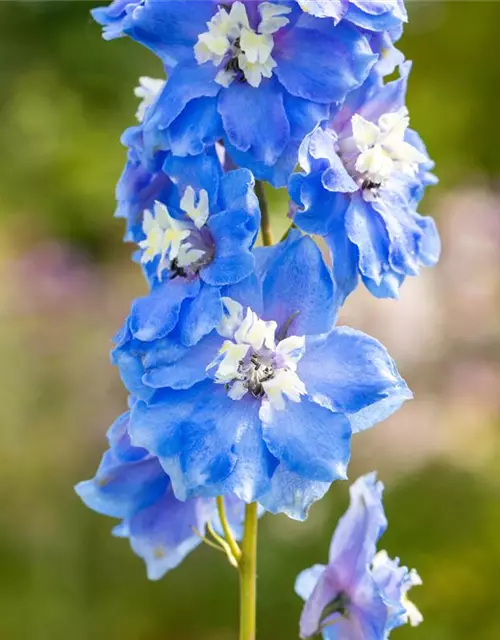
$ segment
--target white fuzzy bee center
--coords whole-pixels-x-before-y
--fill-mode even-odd
[[[296,373],[297,364],[304,352],[305,342],[304,337],[290,336],[276,343],[275,336],[277,325],[274,321],[267,322],[261,319],[249,308],[243,314],[243,306],[229,298],[223,298],[225,313],[218,330],[220,335],[227,338],[213,362],[206,369],[216,368],[216,382],[227,385],[229,397],[237,401],[248,393],[258,398],[266,396],[276,409],[284,409],[285,405],[284,395],[294,402],[300,402],[300,397],[306,393],[305,386]]]
[[[417,172],[419,164],[427,160],[426,156],[412,145],[405,141],[405,136],[409,123],[408,110],[404,106],[399,111],[385,114],[380,117],[377,123],[371,122],[356,113],[352,118],[352,136],[340,141],[339,146],[340,152],[346,166],[353,177],[367,193],[385,184],[396,171],[412,176]]]
[[[292,10],[288,7],[268,2],[261,3],[258,8],[261,19],[256,31],[250,25],[245,6],[242,2],[236,1],[231,6],[229,13],[225,7],[220,8],[207,25],[208,31],[199,35],[194,51],[198,65],[210,61],[219,68],[215,81],[226,88],[239,76],[243,78],[253,87],[259,87],[263,77],[270,78],[276,63],[272,57],[274,43],[273,34],[289,22],[285,15]]]
[[[159,202],[155,202],[154,209],[154,215],[148,210],[144,211],[143,230],[146,238],[138,243],[143,252],[141,258],[141,262],[146,264],[159,257],[157,276],[161,279],[162,272],[173,264],[179,269],[184,270],[204,261],[210,253],[202,232],[209,215],[208,196],[206,190],[200,190],[196,201],[196,195],[192,187],[187,187],[179,206],[185,214],[187,219],[179,220],[171,216],[166,206]]]

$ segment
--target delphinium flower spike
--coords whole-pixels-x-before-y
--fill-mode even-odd
[[[375,339],[351,328],[335,326],[339,309],[361,280],[376,297],[397,297],[404,279],[437,262],[441,246],[433,220],[416,213],[426,186],[435,182],[432,163],[418,134],[410,129],[405,97],[410,65],[396,46],[408,17],[402,0],[117,0],[92,12],[107,40],[125,36],[150,49],[164,64],[164,78],[141,77],[134,94],[140,99],[135,124],[122,135],[128,158],[116,189],[116,215],[126,220],[125,240],[136,245],[133,257],[145,276],[147,292],[135,300],[115,340],[112,358],[131,397],[129,411],[110,428],[108,449],[94,479],[79,484],[76,491],[90,508],[121,520],[114,534],[128,538],[134,551],[146,561],[149,578],[156,579],[175,566],[202,541],[224,552],[240,574],[241,600],[240,640],[255,640],[256,529],[258,515],[266,511],[302,520],[335,480],[346,479],[353,435],[375,425],[398,409],[412,395],[387,350]],[[334,535],[327,567],[316,566],[298,578],[297,590],[307,600],[300,625],[303,639],[321,633],[329,640],[384,640],[394,627],[420,617],[405,595],[419,577],[375,548],[386,522],[381,502],[381,485],[369,474],[351,487],[351,505]],[[262,180],[289,190],[291,226],[281,241],[274,246]],[[314,237],[322,235],[330,254],[326,260]],[[256,247],[259,226],[264,247]],[[399,79],[386,80],[398,67]]]

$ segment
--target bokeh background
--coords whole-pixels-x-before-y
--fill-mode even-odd
[[[161,68],[152,55],[128,41],[105,43],[89,16],[90,2],[47,1],[29,2],[4,1],[0,3],[0,420],[0,638],[19,640],[230,640],[236,637],[237,613],[236,574],[213,551],[201,548],[159,583],[148,583],[141,561],[131,553],[125,541],[111,538],[112,521],[86,510],[72,491],[74,482],[92,476],[105,444],[104,431],[125,406],[125,393],[108,359],[110,339],[127,312],[131,298],[143,294],[146,285],[129,259],[132,247],[121,244],[122,222],[113,218],[114,186],[126,156],[118,137],[133,122],[136,102],[131,92],[139,75],[161,75]],[[441,183],[428,194],[422,210],[436,216],[445,248],[440,267],[406,283],[400,302],[374,301],[361,290],[348,301],[342,319],[379,337],[394,355],[417,397],[388,422],[355,439],[351,478],[377,467],[385,484],[389,529],[382,542],[389,552],[420,571],[426,585],[411,593],[427,619],[419,629],[398,629],[393,638],[420,640],[500,639],[500,209],[499,44],[500,2],[420,2],[410,1],[411,22],[400,45],[415,64],[408,95],[413,126],[421,132],[436,163]],[[337,483],[302,525],[280,517],[265,517],[260,528],[259,589],[259,640],[295,639],[301,604],[292,589],[297,572],[326,558],[328,540],[347,499],[347,484]],[[286,204],[270,193],[277,229],[283,224]]]

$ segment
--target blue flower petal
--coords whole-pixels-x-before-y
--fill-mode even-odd
[[[167,477],[156,459],[148,457],[134,462],[124,463],[116,459],[112,451],[108,450],[104,455],[100,466],[95,477],[91,480],[82,482],[76,485],[75,491],[88,507],[99,513],[114,517],[125,518],[139,508],[150,505],[162,495],[169,483]]]
[[[163,134],[161,129],[158,133],[159,146],[171,150],[173,154],[179,156],[194,155],[202,153],[222,137],[222,124],[217,109],[217,102],[215,97],[204,97],[191,100]]]
[[[202,283],[198,294],[191,300],[183,306],[179,319],[180,340],[184,345],[189,347],[197,344],[202,338],[210,333],[220,322],[222,315],[222,304],[220,290],[219,288]]]
[[[349,21],[358,26],[368,30],[379,31],[384,31],[399,28],[402,21],[406,22],[408,18],[403,0],[352,0],[349,4],[349,8],[345,17]]]
[[[334,285],[330,273],[316,244],[307,236],[301,237],[299,232],[294,232],[289,235],[283,249],[269,265],[263,286],[265,318],[278,322],[278,334],[284,327],[289,335],[302,335],[323,333],[330,330],[333,325],[336,313]]]
[[[368,202],[364,201],[361,195],[355,194],[346,213],[346,230],[350,241],[357,246],[359,254],[359,269],[362,275],[380,285],[382,276],[387,267],[389,259],[389,237],[383,221],[381,217]]]
[[[290,138],[290,128],[283,102],[283,91],[279,84],[274,79],[264,80],[257,89],[247,84],[234,82],[220,94],[218,110],[222,118],[226,137],[230,144],[240,151],[250,152],[255,159],[268,165],[274,164],[284,150]]]
[[[238,283],[228,286],[222,288],[221,292],[224,297],[230,298],[238,302],[244,307],[249,307],[260,317],[263,313],[263,307],[262,284],[261,279],[254,273]],[[258,248],[255,252],[256,254],[259,250]]]
[[[148,353],[148,360],[143,378],[143,383],[150,387],[158,389],[169,387],[173,389],[186,389],[204,380],[207,376],[206,368],[222,345],[222,339],[215,331],[203,338],[195,345],[187,349],[184,356],[179,358],[172,362],[162,362],[161,355],[156,361],[152,353]]]
[[[200,276],[205,282],[215,286],[223,286],[239,282],[251,274],[253,270],[255,261],[251,249],[257,234],[256,217],[244,210],[225,211],[210,217],[207,224],[215,243],[215,254],[213,260],[200,272]]]
[[[171,479],[176,496],[181,500],[199,494],[215,496],[225,492],[225,486],[234,486],[231,476],[238,462],[238,445],[248,429],[259,430],[258,408],[259,404],[253,397],[235,401],[230,399],[224,387],[207,380],[184,391],[160,390],[147,405],[139,401],[132,410],[130,429],[132,441],[136,446],[142,446],[159,457],[162,464]],[[258,478],[252,477],[253,481],[257,483]]]
[[[389,264],[392,270],[405,275],[419,275],[419,246],[422,234],[420,228],[415,219],[415,215],[409,208],[404,198],[397,192],[386,191],[381,198],[372,203],[373,210],[377,212],[383,221],[389,240]]]
[[[159,580],[168,571],[178,566],[187,555],[201,543],[200,537],[194,531],[203,532],[207,523],[211,518],[215,510],[214,501],[200,498],[184,502],[177,500],[170,488],[163,497],[152,505],[135,513],[126,524],[131,546],[134,552],[146,562],[148,579],[153,580]]]
[[[319,28],[302,28],[298,26],[285,32],[277,41],[273,55],[277,65],[274,71],[278,79],[288,92],[295,96],[320,103],[326,104],[343,101],[350,91],[360,86],[378,57],[372,53],[368,42],[359,31],[350,25],[342,22],[335,28],[326,32],[321,24],[321,19],[311,19],[310,25],[317,23]]]
[[[153,0],[146,0],[143,5],[135,9],[132,24],[127,24],[124,30],[130,37],[152,50],[166,65],[173,66],[180,62],[194,60],[194,53],[193,49],[199,34],[206,30],[206,22],[210,20],[215,10],[215,4],[201,0],[191,0],[187,3],[174,0],[161,1]]]
[[[342,218],[340,223],[332,229],[325,239],[331,253],[332,261],[332,274],[335,285],[336,293],[336,303],[338,307],[342,306],[348,296],[354,291],[357,286],[359,278],[358,269],[359,256],[357,247],[349,239],[345,232],[344,221]]]
[[[195,298],[200,291],[200,283],[199,279],[189,281],[183,278],[177,278],[161,283],[153,289],[149,295],[138,299],[133,302],[129,319],[129,326],[133,337],[144,342],[162,338],[172,331],[178,320],[182,303],[188,298]]]
[[[422,232],[419,249],[419,257],[421,262],[424,266],[431,267],[435,265],[439,259],[441,251],[441,243],[435,222],[432,218],[420,216],[416,215],[416,221]]]
[[[271,453],[286,465],[289,470],[298,474],[304,479],[327,482],[346,478],[347,465],[350,457],[350,448],[351,428],[349,422],[344,415],[333,412],[303,397],[300,402],[296,403],[287,400],[284,410],[276,410],[268,401],[264,400],[260,412],[264,439]]]
[[[165,159],[163,166],[163,170],[175,183],[179,192],[179,201],[188,185],[198,191],[203,189],[207,192],[209,199],[209,206],[210,210],[217,210],[218,206],[219,185],[222,177],[222,173],[220,163],[214,149],[209,152],[190,157],[180,157],[169,154]]]
[[[333,18],[336,24],[340,21],[347,11],[349,0],[301,0],[301,4],[307,12],[317,17],[325,18],[326,17]]]
[[[395,364],[383,346],[376,340],[358,331],[345,327],[335,328],[329,335],[307,338],[304,357],[298,362],[297,374],[304,383],[308,394],[311,399],[332,410],[348,414],[354,432],[371,427],[398,409],[404,401],[413,397],[406,384],[399,374]]]
[[[219,92],[221,88],[214,80],[217,69],[212,65],[199,65],[195,62],[187,62],[180,65],[173,70],[165,86],[153,105],[147,111],[143,126],[145,144],[148,149],[155,150],[162,145],[164,132],[182,112],[189,102],[198,98],[214,98]]]
[[[283,513],[295,520],[302,521],[307,518],[308,511],[313,502],[321,499],[329,489],[332,483],[305,479],[298,474],[289,470],[285,463],[280,463],[272,476],[269,490],[259,497],[259,503],[268,511],[275,514]]]
[[[307,600],[311,595],[320,577],[323,573],[325,571],[326,565],[316,564],[300,573],[297,577],[295,584],[295,591],[303,600]]]

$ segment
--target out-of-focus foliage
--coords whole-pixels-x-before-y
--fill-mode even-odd
[[[152,55],[124,40],[105,44],[89,16],[90,2],[0,2],[0,91],[2,168],[0,172],[0,422],[2,430],[0,453],[0,637],[18,640],[229,640],[235,637],[237,610],[236,574],[214,552],[202,548],[159,584],[148,583],[141,563],[122,541],[110,537],[112,521],[86,510],[73,493],[72,484],[93,474],[104,445],[104,429],[125,406],[124,390],[108,361],[109,338],[120,324],[131,298],[145,290],[136,267],[128,261],[131,247],[121,245],[122,222],[113,219],[113,188],[126,156],[118,136],[133,120],[136,104],[132,91],[139,75],[159,76],[162,70]],[[387,486],[386,503],[390,526],[383,541],[391,555],[400,554],[404,563],[417,567],[425,583],[414,595],[427,620],[420,628],[394,631],[394,638],[421,640],[497,640],[500,636],[498,575],[500,571],[500,520],[499,459],[500,199],[486,190],[500,174],[500,128],[496,125],[500,60],[497,31],[500,20],[500,2],[409,2],[412,18],[401,46],[415,63],[409,97],[412,125],[420,131],[437,163],[441,184],[425,203],[438,216],[445,245],[442,266],[404,288],[401,303],[355,298],[346,310],[346,320],[386,341],[418,398],[389,422],[355,439],[351,478],[377,467]],[[269,516],[262,521],[259,566],[259,640],[296,639],[301,602],[292,591],[297,572],[326,558],[328,542],[337,518],[346,506],[347,485],[337,484],[304,525]],[[469,194],[444,194],[472,182],[483,186]],[[272,197],[273,213],[282,215],[286,208],[283,198]]]

